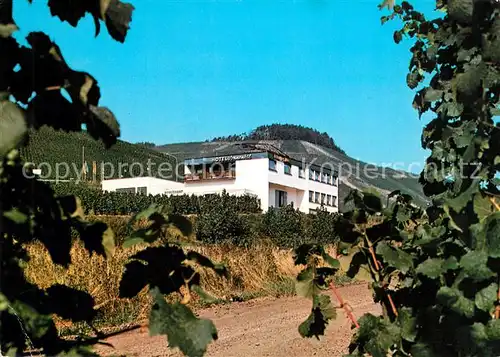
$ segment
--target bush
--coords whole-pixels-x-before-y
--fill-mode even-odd
[[[169,206],[172,213],[184,215],[198,214],[204,209],[208,209],[212,206],[220,201],[225,205],[229,205],[235,208],[236,212],[241,213],[260,213],[260,200],[253,196],[248,195],[238,196],[233,196],[226,193],[220,194],[213,194],[201,196],[189,195],[170,196],[164,195],[142,195],[126,193],[112,192],[103,192],[100,188],[90,186],[86,184],[62,183],[53,184],[53,188],[57,196],[61,196],[74,195],[80,198],[86,214],[107,215],[128,215],[137,213],[147,208],[153,203]]]
[[[261,233],[270,238],[277,246],[285,248],[294,248],[305,242],[305,221],[306,215],[298,210],[295,209],[290,205],[279,208],[270,208],[263,216],[261,227]]]
[[[306,233],[307,238],[310,243],[323,244],[334,244],[339,241],[339,237],[337,231],[336,233],[335,225],[338,215],[337,213],[331,213],[323,209],[319,209],[316,214],[311,214],[307,216]]]
[[[214,243],[225,243],[229,242],[233,243],[242,244],[242,240],[248,235],[248,227],[244,222],[241,216],[238,212],[234,201],[227,200],[226,194],[223,194],[221,199],[215,198],[203,205],[201,211],[196,220],[195,228],[197,239],[205,243],[213,244]]]

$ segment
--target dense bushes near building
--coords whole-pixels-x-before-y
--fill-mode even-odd
[[[335,245],[338,240],[334,228],[338,215],[334,213],[330,213],[325,210],[320,210],[315,214],[306,214],[288,206],[277,209],[271,209],[263,214],[239,214],[233,205],[224,205],[222,200],[214,203],[210,209],[206,208],[201,214],[189,216],[194,228],[193,234],[189,237],[180,237],[180,232],[169,230],[161,239],[184,239],[192,242],[197,241],[206,244],[230,244],[247,247],[265,242],[271,242],[274,246],[285,249],[294,248],[304,243],[309,243]],[[130,216],[124,215],[108,215],[94,216],[90,215],[87,219],[91,222],[98,221],[106,223],[115,233],[116,245],[121,246],[124,238],[130,235],[134,229],[141,228],[140,224],[135,226],[129,225]]]
[[[266,213],[262,215],[262,220],[260,234],[269,237],[278,247],[293,248],[305,243],[333,244],[338,241],[338,237],[334,230],[334,226],[337,218],[337,214],[328,212],[322,209],[318,210],[316,214],[306,214],[295,209],[290,205],[277,209],[275,208],[269,209]]]
[[[123,215],[134,214],[146,209],[153,203],[168,206],[172,213],[185,215],[194,214],[198,214],[205,209],[211,209],[212,205],[220,204],[233,207],[239,213],[256,213],[260,212],[260,200],[253,196],[248,195],[238,196],[230,195],[226,193],[205,195],[204,196],[186,195],[171,196],[163,195],[143,195],[114,192],[104,192],[99,188],[90,186],[86,184],[62,183],[53,184],[53,188],[57,196],[75,195],[81,199],[86,214],[107,215]]]

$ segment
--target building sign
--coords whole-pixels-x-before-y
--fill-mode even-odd
[[[289,158],[279,155],[272,153],[270,153],[271,158],[275,160],[287,163],[290,161]]]
[[[234,155],[226,156],[216,157],[212,160],[215,162],[230,162],[240,160],[252,159],[252,154],[243,154],[241,155]]]

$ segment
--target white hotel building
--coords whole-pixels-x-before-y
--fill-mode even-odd
[[[184,180],[180,182],[150,177],[140,177],[102,180],[102,189],[106,191],[118,191],[145,194],[188,194],[203,195],[225,191],[230,194],[241,195],[246,194],[255,195],[260,199],[262,211],[266,211],[270,207],[280,207],[288,204],[292,204],[301,211],[307,213],[313,212],[323,204],[324,208],[331,212],[338,212],[338,174],[331,165],[319,165],[296,160],[268,146],[262,149],[254,148],[245,152],[216,156],[186,159],[183,163],[184,173]]]

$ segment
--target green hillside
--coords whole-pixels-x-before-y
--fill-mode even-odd
[[[163,168],[167,167],[167,163],[174,165],[174,159],[143,145],[136,145],[123,141],[119,141],[107,151],[101,141],[96,141],[87,134],[82,132],[78,133],[70,133],[42,126],[39,130],[33,130],[30,134],[29,142],[27,146],[21,149],[21,155],[26,162],[31,162],[43,171],[41,177],[45,179],[55,179],[57,167],[59,171],[59,179],[77,179],[81,173],[83,157],[87,163],[88,171],[86,180],[93,180],[93,162],[96,162],[96,181],[100,180],[103,172],[105,178],[128,177],[132,175],[140,175],[142,170],[144,175],[148,175],[148,166],[152,175],[157,176],[159,165],[163,163]]]

